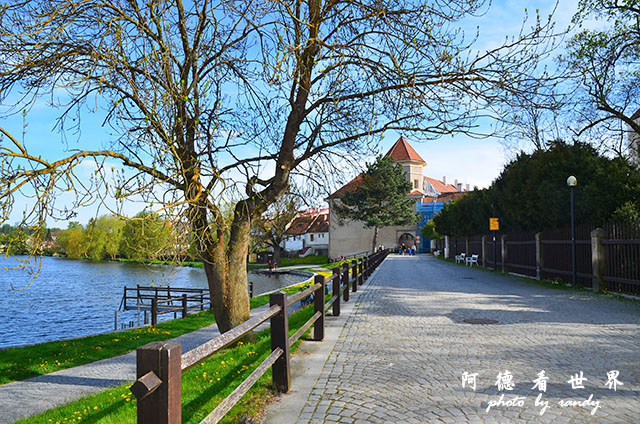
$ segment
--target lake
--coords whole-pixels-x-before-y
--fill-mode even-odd
[[[5,258],[0,261],[0,348],[77,337],[114,330],[114,315],[120,304],[124,287],[146,286],[150,285],[195,288],[208,288],[204,269],[158,265],[148,265],[114,262],[98,262],[52,257],[44,257],[39,275],[27,289],[14,291],[11,286],[20,289],[28,284],[34,275],[24,271],[3,268],[15,266],[19,262],[14,258]],[[292,274],[265,274],[249,273],[249,280],[254,282],[255,295],[275,290],[305,280],[304,276]],[[119,322],[138,322],[137,311],[120,311]],[[171,319],[173,314],[164,314],[161,319]]]

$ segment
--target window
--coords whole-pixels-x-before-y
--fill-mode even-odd
[[[416,188],[417,190],[418,186],[418,181],[416,178],[414,181],[414,188]]]
[[[310,241],[314,241],[314,234],[310,234]]]

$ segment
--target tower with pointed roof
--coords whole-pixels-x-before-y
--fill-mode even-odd
[[[424,195],[423,182],[423,170],[426,165],[426,163],[414,149],[409,144],[404,137],[400,137],[387,153],[385,156],[394,159],[397,163],[401,164],[402,168],[406,175],[408,180],[413,184],[413,189],[418,191]]]
[[[427,164],[408,142],[404,137],[400,137],[385,155],[400,164],[407,178],[413,184],[413,190],[407,196],[416,199],[416,211],[421,217],[419,225],[386,227],[379,229],[379,242],[386,247],[393,248],[404,243],[409,247],[414,245],[416,235],[420,234],[420,228],[441,209],[445,203],[463,194],[461,184],[452,185],[442,181],[424,176],[424,169]],[[330,206],[329,219],[329,258],[336,258],[370,251],[373,237],[373,229],[364,227],[363,222],[345,220],[336,215],[332,206],[334,202],[339,202],[342,195],[358,188],[363,182],[362,173],[327,198]],[[429,251],[428,239],[419,243],[419,251],[424,252]]]

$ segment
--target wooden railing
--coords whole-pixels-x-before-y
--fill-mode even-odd
[[[120,309],[125,310],[141,310],[150,311],[151,317],[151,325],[156,325],[158,321],[158,316],[167,313],[181,314],[182,318],[186,317],[190,312],[199,312],[210,306],[211,302],[210,294],[208,289],[138,286],[134,288],[124,287],[124,291]]]
[[[371,251],[364,251],[362,252],[356,253],[336,258],[330,258],[328,259],[329,263],[333,262],[337,262],[342,260],[346,260],[353,259],[361,257],[368,257],[371,255]]]
[[[183,354],[181,352],[181,345],[173,342],[153,342],[137,349],[137,381],[129,388],[137,399],[137,423],[170,424],[177,424],[181,422],[181,378],[182,372],[198,364],[225,347],[237,341],[264,322],[270,319],[271,343],[272,353],[225,399],[200,423],[212,424],[219,422],[225,415],[247,392],[271,366],[274,385],[282,392],[287,392],[290,387],[290,346],[313,326],[312,340],[321,341],[324,337],[325,310],[332,309],[332,316],[340,316],[341,297],[348,302],[350,291],[356,292],[373,271],[384,259],[388,254],[387,250],[343,264],[343,269],[333,268],[333,275],[326,280],[324,276],[318,275],[314,276],[314,285],[305,290],[290,296],[281,292],[271,293],[269,309],[227,332]],[[289,337],[289,306],[312,294],[314,295],[314,314],[296,333]],[[325,304],[325,286],[330,282],[332,286],[332,297]]]

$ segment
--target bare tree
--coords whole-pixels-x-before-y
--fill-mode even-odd
[[[457,133],[478,134],[479,119],[500,116],[505,93],[517,93],[537,78],[537,60],[548,48],[552,29],[551,20],[541,20],[493,49],[479,50],[459,26],[466,17],[487,13],[490,2],[458,0],[435,2],[308,0],[295,2],[242,0],[237,2],[191,0],[186,7],[182,1],[24,0],[0,7],[0,94],[2,102],[17,98],[16,110],[21,110],[47,94],[54,101],[62,91],[69,100],[56,106],[60,109],[59,129],[69,132],[76,118],[90,112],[100,113],[115,135],[107,148],[98,151],[78,150],[55,162],[44,158],[5,131],[0,150],[1,169],[0,196],[4,217],[8,217],[17,196],[27,192],[36,200],[25,216],[23,225],[36,225],[48,216],[61,216],[54,199],[60,190],[71,190],[78,194],[78,206],[109,192],[117,197],[143,196],[167,216],[187,222],[210,284],[217,323],[223,332],[249,318],[246,266],[251,221],[261,215],[287,189],[292,173],[312,171],[311,162],[321,162],[340,152],[355,155],[386,130],[395,129],[425,138]],[[80,181],[73,170],[86,159],[95,160],[98,172],[115,160],[132,171],[111,182],[100,171],[92,181]],[[231,220],[225,219],[220,206],[231,200],[236,205]]]
[[[298,214],[303,203],[302,198],[296,194],[288,191],[277,199],[267,210],[264,214],[253,221],[253,236],[257,238],[261,243],[273,249],[273,261],[280,264],[281,247],[287,236],[287,232],[292,222]]]
[[[629,137],[640,138],[640,123],[637,119],[637,113],[640,109],[639,96],[640,85],[638,61],[640,57],[640,7],[636,1],[626,0],[607,1],[603,0],[580,0],[579,10],[573,20],[576,25],[580,25],[586,21],[595,18],[608,24],[605,28],[597,29],[586,29],[577,33],[569,42],[567,55],[561,59],[571,73],[575,84],[574,100],[576,114],[574,118],[576,135],[591,134],[591,137],[619,155],[624,155]]]

